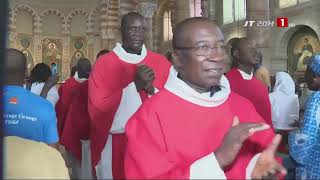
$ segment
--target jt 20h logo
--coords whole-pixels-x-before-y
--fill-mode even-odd
[[[246,21],[244,25],[246,27],[250,27],[254,26],[261,27],[274,27],[275,23],[276,25],[276,26],[280,28],[285,27],[293,27],[296,25],[293,23],[289,23],[288,18],[286,17],[279,17],[275,19],[277,20],[275,21],[271,21],[267,20],[261,21],[260,20],[256,21],[254,20]]]

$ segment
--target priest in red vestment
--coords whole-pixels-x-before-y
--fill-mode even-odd
[[[257,50],[251,40],[247,38],[239,38],[233,42],[231,52],[234,67],[230,71],[226,73],[226,76],[230,82],[231,90],[246,98],[251,101],[254,106],[259,114],[265,121],[267,123],[272,127],[272,121],[271,106],[268,93],[268,87],[262,82],[256,78],[253,74],[254,66],[259,63],[259,59]]]
[[[73,165],[77,170],[73,171],[73,177],[83,179],[88,179],[92,178],[91,168],[91,164],[90,141],[89,142],[90,134],[90,118],[87,110],[88,108],[88,80],[79,85],[78,89],[74,94],[70,103],[68,110],[64,127],[63,133],[60,139],[60,144],[64,146],[68,153],[70,153],[75,159],[73,160],[77,163]]]
[[[67,114],[70,104],[72,98],[75,92],[78,91],[79,85],[87,80],[91,70],[91,65],[90,61],[86,58],[82,58],[77,61],[76,69],[77,69],[74,76],[67,79],[65,83],[60,86],[58,91],[59,95],[59,99],[55,107],[58,123],[57,121],[57,125],[59,136],[60,139],[63,133],[64,127],[64,126]]]
[[[273,139],[274,133],[257,113],[251,103],[244,98],[231,91],[229,82],[223,74],[226,61],[226,47],[223,35],[219,27],[206,18],[196,17],[187,19],[176,25],[173,37],[173,45],[174,53],[173,64],[165,88],[144,102],[138,110],[129,120],[126,127],[126,133],[128,140],[125,162],[126,178],[131,179],[223,179],[227,178],[232,179],[259,178],[274,175],[279,172],[286,173],[284,168],[273,157],[281,138],[277,136]],[[242,123],[237,124],[237,119]]]
[[[170,65],[168,61],[162,56],[146,49],[144,44],[145,40],[146,24],[144,18],[138,13],[132,12],[123,16],[121,23],[122,44],[117,43],[113,50],[109,53],[100,57],[94,67],[89,79],[89,96],[88,109],[91,120],[91,131],[90,135],[91,143],[92,162],[96,175],[98,179],[117,179],[124,178],[124,156],[126,145],[125,126],[128,119],[140,106],[144,100],[157,91],[163,88],[168,76]]]
[[[73,96],[71,99],[69,108],[66,116],[62,135],[60,139],[60,144],[62,144],[65,148],[74,158],[76,164],[73,168],[77,169],[73,173],[73,177],[79,179],[91,179],[92,177],[91,159],[90,144],[90,119],[88,111],[88,81],[85,81],[79,85],[77,91],[75,91]],[[98,52],[96,58],[97,59],[101,56],[108,53],[110,51],[105,49]]]

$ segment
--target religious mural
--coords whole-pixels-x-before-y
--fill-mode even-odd
[[[83,37],[72,37],[70,43],[70,54],[72,54],[71,59],[70,65],[70,69],[77,64],[78,60],[83,57],[87,57],[87,46],[86,39]]]
[[[26,57],[27,61],[27,65],[28,73],[29,75],[31,71],[34,66],[33,53],[34,46],[33,41],[33,37],[31,35],[19,34],[18,33],[16,45],[17,49],[18,49],[23,52]]]
[[[314,54],[320,52],[320,44],[318,38],[312,35],[305,35],[300,37],[297,39],[294,45],[293,50],[294,55],[293,62],[291,65],[293,66],[292,69],[296,71],[305,71],[309,62],[310,57]]]
[[[47,38],[41,41],[42,49],[42,62],[45,63],[50,66],[51,69],[53,70],[54,74],[58,74],[57,73],[61,74],[62,70],[62,40],[60,39],[55,39]]]

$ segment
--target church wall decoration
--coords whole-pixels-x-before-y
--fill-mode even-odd
[[[34,49],[33,36],[31,35],[22,34],[18,34],[17,37],[16,44],[16,48],[24,53],[25,57],[26,55],[27,65],[28,73],[30,74],[31,71],[35,64],[34,63],[33,55],[34,53]]]
[[[293,64],[292,64],[296,71],[305,71],[309,62],[309,58],[314,54],[320,52],[320,45],[319,40],[315,37],[311,35],[304,35],[299,38],[294,45],[293,51],[294,55],[294,60]]]
[[[52,68],[52,64],[55,63],[57,67],[57,71],[60,75],[62,71],[62,49],[62,40],[60,39],[46,38],[41,41],[42,49],[42,62],[47,64],[51,68]]]
[[[70,69],[77,64],[77,63],[80,58],[84,58],[87,57],[87,42],[85,37],[72,37],[70,41],[70,50],[71,58],[70,65]]]
[[[303,33],[295,35],[296,36],[292,38],[294,40],[290,41],[294,44],[288,46],[290,47],[289,52],[289,56],[288,67],[289,71],[301,76],[303,76],[312,55],[320,52],[320,45],[319,40],[314,33]]]

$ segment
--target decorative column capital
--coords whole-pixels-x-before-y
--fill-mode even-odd
[[[144,3],[141,3],[139,10],[139,11],[144,17],[148,18],[152,18],[154,14],[157,9],[157,4],[155,3],[148,3],[142,2]]]

